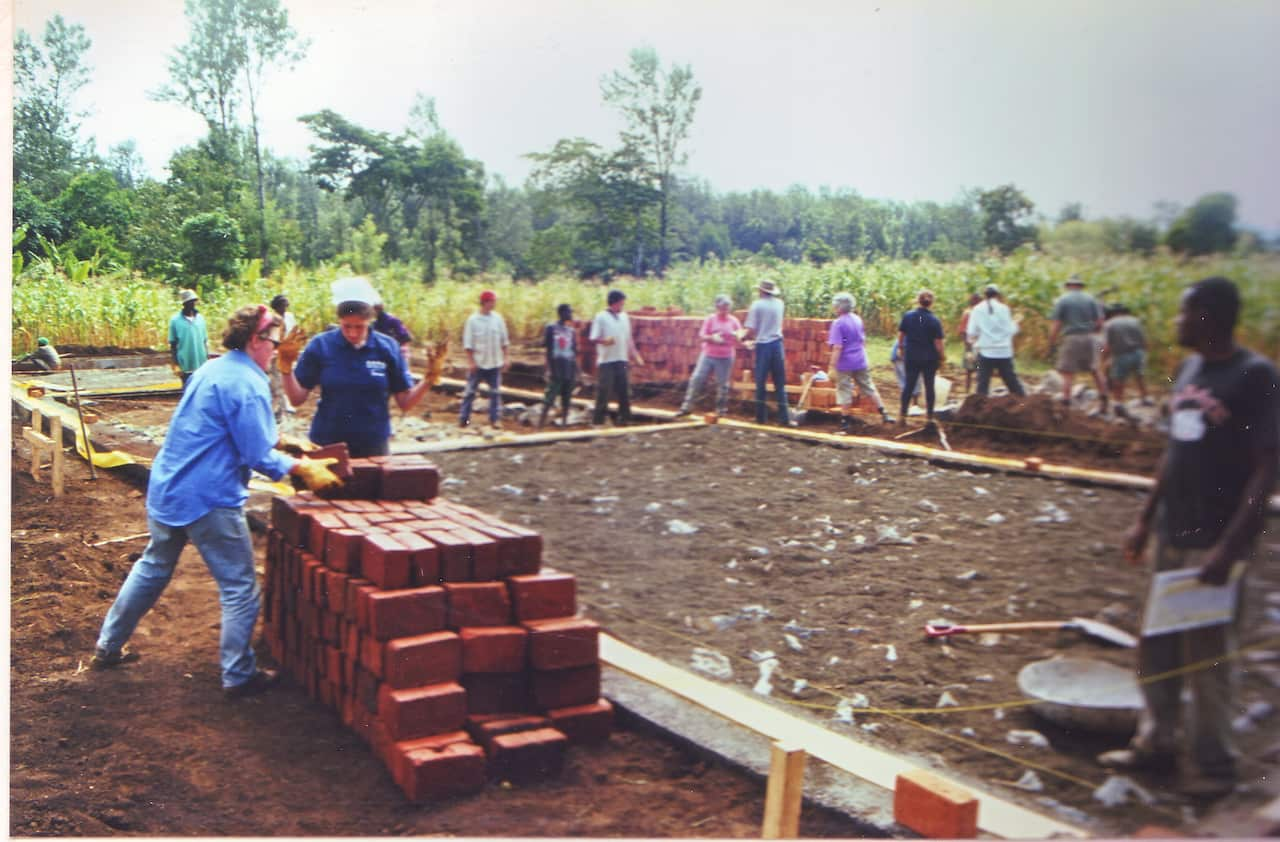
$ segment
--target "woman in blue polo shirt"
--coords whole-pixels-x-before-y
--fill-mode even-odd
[[[935,402],[935,377],[944,358],[944,331],[941,321],[930,311],[934,301],[934,292],[924,289],[918,295],[916,308],[904,314],[899,325],[899,341],[905,366],[905,384],[902,390],[899,423],[905,424],[912,394],[920,377],[924,378],[927,419],[929,423],[933,423]]]
[[[412,385],[399,345],[391,337],[371,330],[376,293],[365,278],[342,279],[334,284],[338,326],[314,337],[293,363],[296,347],[284,342],[277,358],[284,388],[292,405],[300,406],[315,387],[320,386],[320,398],[308,436],[318,446],[346,442],[352,458],[388,454],[391,428],[388,398],[393,396],[401,410],[408,411],[418,403],[432,385],[428,377]]]

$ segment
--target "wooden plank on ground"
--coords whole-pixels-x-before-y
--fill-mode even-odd
[[[912,760],[834,732],[819,725],[797,718],[735,688],[717,683],[671,665],[603,633],[600,637],[600,657],[602,662],[630,675],[657,685],[667,691],[762,735],[804,750],[810,755],[850,774],[892,791],[898,774],[919,768]],[[1006,838],[1088,837],[1085,830],[983,792],[979,814],[980,828],[989,833]]]

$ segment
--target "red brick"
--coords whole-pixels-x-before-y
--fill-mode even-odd
[[[334,612],[324,609],[321,615],[320,630],[320,635],[324,641],[331,645],[337,646],[341,640],[340,627],[340,617]]]
[[[593,620],[569,618],[526,621],[523,625],[529,632],[529,654],[531,666],[536,670],[557,670],[597,663],[599,659],[599,626]]]
[[[467,695],[463,687],[453,681],[419,688],[395,689],[383,684],[378,693],[378,716],[386,723],[391,736],[397,741],[406,740],[460,729],[465,721],[467,710]]]
[[[356,697],[361,705],[373,714],[378,713],[379,696],[381,683],[375,675],[362,666],[356,666],[354,688]]]
[[[520,575],[508,577],[507,581],[512,600],[514,616],[517,621],[572,617],[576,612],[576,579],[572,574],[556,573],[543,573],[531,575]]]
[[[390,686],[397,689],[435,684],[458,680],[462,671],[462,647],[458,635],[452,632],[442,631],[418,636],[392,639],[384,642],[382,658],[384,681]]]
[[[425,501],[436,497],[439,489],[440,479],[438,468],[430,463],[420,459],[411,460],[396,460],[383,465],[379,498],[384,501],[401,500],[416,500]]]
[[[463,674],[461,682],[467,693],[467,701],[468,711],[473,714],[526,712],[530,710],[529,683],[529,674],[525,672],[517,673],[485,673]]]
[[[499,544],[495,539],[474,530],[463,528],[456,528],[451,531],[455,536],[468,542],[471,562],[470,571],[470,579],[484,582],[499,579]]]
[[[354,588],[356,613],[356,621],[361,629],[367,631],[370,625],[370,606],[369,599],[372,594],[379,591],[377,586],[365,580],[360,580],[362,584]]]
[[[544,716],[533,714],[480,714],[467,716],[466,729],[474,741],[482,746],[488,754],[491,750],[493,739],[500,735],[550,727],[550,720]]]
[[[387,752],[386,765],[399,786],[408,768],[404,763],[407,754],[414,751],[425,751],[438,752],[454,744],[473,744],[471,737],[466,731],[459,730],[426,737],[392,743]]]
[[[347,584],[350,578],[347,574],[330,569],[325,572],[326,579],[325,588],[329,608],[337,614],[345,615],[346,609]]]
[[[465,627],[510,625],[512,621],[510,601],[505,584],[501,582],[478,582],[445,583],[441,586],[446,591],[448,607],[446,626],[456,629]]]
[[[410,552],[409,562],[411,583],[415,585],[436,585],[440,583],[440,550],[431,540],[420,534],[414,533],[400,534],[396,533],[396,537]]]
[[[367,580],[352,574],[346,584],[346,594],[344,600],[345,615],[348,619],[357,620],[359,593],[359,588],[373,585]]]
[[[552,709],[547,711],[551,724],[567,736],[571,744],[591,744],[606,741],[612,731],[614,714],[612,703],[603,698],[593,703],[563,708]]]
[[[443,588],[436,586],[423,587],[393,591],[373,591],[367,596],[369,618],[368,628],[373,637],[383,641],[395,638],[410,637],[442,630],[445,626],[445,596]]]
[[[541,565],[543,542],[540,534],[524,527],[503,522],[499,525],[516,536],[517,545],[501,554],[499,575],[503,576],[535,574],[539,572]]]
[[[543,711],[592,703],[600,698],[601,669],[597,664],[566,669],[546,671],[532,671],[531,679],[532,700],[536,708]]]
[[[432,530],[422,534],[439,547],[440,559],[440,576],[443,582],[463,582],[471,580],[471,546],[465,539],[444,530]]]
[[[489,776],[501,780],[529,781],[557,775],[562,771],[568,740],[564,734],[554,728],[548,727],[529,731],[521,731],[495,736],[492,740],[488,760]]]
[[[325,556],[325,563],[334,570],[359,576],[364,533],[362,531],[345,526],[331,531],[326,535]]]
[[[349,479],[351,475],[349,448],[345,442],[339,442],[314,449],[306,453],[306,458],[317,460],[333,458],[339,461],[329,466],[329,470],[344,480]]]
[[[488,627],[462,627],[458,632],[461,641],[462,661],[462,671],[468,673],[489,673],[518,672],[528,667],[528,631],[521,626],[492,626]]]
[[[978,800],[972,793],[925,770],[913,770],[896,776],[894,795],[894,820],[924,837],[935,838],[969,839],[977,836]]]
[[[403,792],[410,801],[418,802],[477,792],[484,787],[486,764],[484,752],[480,747],[470,743],[453,743],[440,750],[421,749],[408,752],[399,763],[403,770],[399,783]]]
[[[367,513],[355,512],[343,512],[338,516],[347,528],[362,531],[367,529],[371,524],[367,517]]]
[[[364,534],[361,552],[361,571],[363,576],[382,588],[391,589],[407,587],[410,583],[409,552],[398,540],[388,534]]]
[[[310,518],[306,542],[306,548],[318,558],[323,559],[327,531],[345,527],[343,523],[336,512],[330,511],[320,511],[309,514]]]
[[[304,540],[303,522],[299,509],[298,501],[291,497],[276,496],[272,498],[270,519],[272,527],[279,531],[285,544],[295,546],[301,545]]]
[[[383,643],[370,635],[362,638],[360,642],[359,655],[359,664],[380,680],[385,678],[383,658],[384,649]]]
[[[352,472],[351,478],[345,481],[341,496],[348,499],[371,500],[376,499],[379,494],[382,473],[381,467],[367,459],[356,458],[349,461]]]

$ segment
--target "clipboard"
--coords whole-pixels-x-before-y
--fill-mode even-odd
[[[1158,572],[1153,576],[1144,614],[1141,636],[1149,637],[1232,622],[1235,616],[1240,594],[1240,584],[1246,565],[1239,561],[1233,567],[1227,582],[1220,586],[1206,585],[1198,581],[1199,568],[1178,569]]]

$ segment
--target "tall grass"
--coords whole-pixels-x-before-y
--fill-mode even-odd
[[[931,288],[937,296],[935,310],[951,333],[972,293],[994,282],[1021,320],[1019,355],[1042,360],[1048,353],[1048,315],[1066,277],[1078,272],[1095,295],[1113,287],[1104,300],[1126,303],[1148,328],[1153,370],[1167,371],[1182,352],[1174,346],[1173,320],[1184,284],[1209,275],[1225,275],[1239,284],[1245,303],[1238,335],[1242,343],[1274,358],[1280,356],[1280,256],[1268,255],[1181,260],[1166,254],[1145,258],[1129,256],[1090,259],[1058,257],[1026,249],[1005,259],[943,264],[886,259],[870,263],[839,261],[822,266],[752,262],[675,266],[664,279],[621,278],[612,284],[628,294],[628,307],[679,307],[689,314],[707,313],[716,294],[730,294],[737,308],[745,308],[755,298],[758,281],[769,277],[781,285],[790,317],[830,317],[830,297],[841,290],[852,293],[870,334],[889,337],[921,288]],[[30,350],[37,336],[47,336],[55,343],[165,348],[168,319],[179,309],[175,289],[147,279],[117,275],[72,282],[64,277],[20,279],[14,288],[12,320],[15,352]],[[586,319],[602,308],[607,288],[598,283],[561,275],[533,283],[493,277],[422,284],[418,266],[398,265],[377,272],[373,279],[389,311],[401,318],[420,342],[459,334],[482,289],[493,289],[515,340],[534,340],[562,302],[573,306],[577,318]],[[301,323],[312,334],[334,320],[329,284],[349,270],[329,266],[307,270],[290,265],[261,280],[251,262],[237,280],[202,291],[202,309],[215,336],[235,308],[286,292]]]

